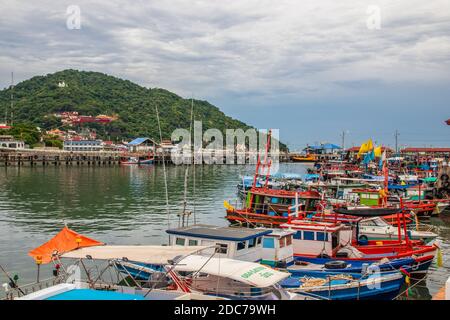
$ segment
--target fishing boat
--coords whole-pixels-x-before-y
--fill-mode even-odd
[[[294,155],[290,157],[290,158],[292,162],[303,163],[314,163],[318,161],[318,157],[316,155],[310,154],[306,154],[308,155]]]
[[[371,273],[366,275],[362,274],[336,274],[332,275],[325,273],[319,274],[312,277],[307,276],[299,277],[291,277],[286,279],[281,282],[281,286],[285,288],[290,292],[301,293],[308,293],[332,300],[364,300],[368,299],[385,300],[392,300],[398,295],[404,282],[404,276],[398,271],[391,271],[389,272],[379,272]]]
[[[414,258],[414,265],[413,272],[424,274],[426,273],[438,250],[439,246],[436,242],[431,245],[421,245],[406,238],[406,243],[402,241],[385,243],[381,242],[373,244],[371,243],[360,245],[355,242],[357,238],[358,234],[353,231],[352,227],[344,225],[340,223],[329,223],[304,220],[294,220],[289,223],[280,226],[283,228],[295,232],[293,238],[294,256],[297,261],[303,261],[318,264],[324,264],[331,261],[338,260],[342,260],[349,263],[372,263],[381,260],[385,258],[389,259]]]
[[[282,287],[279,283],[291,275],[286,272],[282,272],[261,264],[256,263],[225,258],[206,257],[206,256],[191,255],[182,259],[175,265],[174,270],[183,275],[180,278],[192,292],[198,292],[212,296],[216,296],[234,300],[319,300],[316,295],[308,293],[297,293],[289,292]]]
[[[120,162],[121,165],[149,165],[154,164],[154,158],[152,157],[147,157],[143,158],[139,157],[130,156],[128,157],[123,157]]]
[[[287,271],[292,275],[279,284],[290,291],[298,293],[311,293],[317,296],[334,299],[383,298],[397,294],[403,281],[402,275],[396,271],[395,276],[392,272],[392,265],[386,262],[380,265],[376,263],[372,264],[366,269],[362,268],[349,267],[344,273],[342,269],[335,269],[324,268],[312,275],[311,268],[308,274],[302,273],[293,262],[292,232],[288,232],[278,229],[268,229],[260,228],[254,229],[200,225],[167,230],[172,239],[172,243],[180,246],[199,245],[205,245],[214,246],[209,250],[202,251],[202,256],[208,261],[208,255],[214,256],[217,260],[230,259],[242,261],[255,261],[265,265],[269,265],[278,269]],[[307,279],[309,284],[313,281],[322,281],[330,278],[330,282],[316,288],[308,288],[301,282]],[[404,259],[400,262],[394,260],[394,265],[403,266],[409,270],[408,264],[414,263],[413,259]],[[391,270],[389,275],[378,272],[383,269]],[[374,270],[378,273],[367,273],[366,270]],[[184,264],[184,259],[179,264]],[[344,281],[334,281],[339,279]],[[206,287],[210,287],[209,283]]]
[[[248,191],[246,200],[243,209],[236,208],[225,201],[224,205],[226,209],[226,219],[233,224],[256,226],[276,227],[288,221],[289,216],[293,214],[291,207],[296,204],[300,207],[299,212],[305,213],[315,211],[321,196],[318,192],[313,190],[301,191],[294,191],[270,189],[266,187],[259,188],[254,187]]]
[[[364,219],[359,222],[357,228],[359,228],[359,240],[372,240],[377,241],[394,240],[398,239],[399,232],[398,228],[393,226],[380,217],[373,217]],[[410,229],[407,230],[409,239],[414,240],[420,240],[425,243],[429,243],[437,238],[437,234],[433,232],[429,231],[425,231]],[[404,232],[403,228],[400,228],[401,237],[404,237]]]
[[[34,249],[29,253],[34,259],[38,268],[38,277],[35,283],[23,286],[7,286],[7,299],[32,300],[169,300],[191,300],[222,299],[184,290],[177,286],[179,279],[166,268],[177,258],[196,253],[206,248],[204,247],[192,246],[187,248],[168,246],[111,246],[77,233],[65,226],[59,233],[46,243]],[[144,261],[149,264],[164,266],[167,277],[161,277],[153,282],[148,280],[145,286],[130,275],[126,278],[120,276],[119,268],[124,269],[123,264],[131,260]],[[53,278],[43,280],[39,278],[39,271],[42,264],[53,264]],[[165,286],[156,287],[162,280],[167,281]]]

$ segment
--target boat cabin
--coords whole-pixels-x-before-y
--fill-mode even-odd
[[[315,211],[319,200],[321,199],[321,195],[316,191],[312,191],[312,190],[301,192],[263,188],[253,188],[247,193],[246,204],[245,206],[248,211],[258,214],[262,214],[270,216],[275,216],[288,217],[292,206],[296,205],[296,201],[298,201],[299,209],[298,211],[305,212],[310,212]]]
[[[273,229],[271,233],[264,235],[263,238],[261,258],[261,263],[267,265],[274,267],[281,268],[285,268],[290,265],[294,263],[293,256],[294,253],[293,248],[293,236],[294,232],[290,231],[286,231],[281,229]]]
[[[319,222],[304,220],[294,220],[290,223],[281,225],[281,228],[293,232],[293,243],[294,255],[309,255],[314,257],[321,256],[325,256],[334,257],[341,247],[341,243],[345,244],[347,242],[351,243],[353,236],[351,227],[347,227],[339,223],[337,224],[333,223]]]
[[[354,189],[352,192],[357,194],[359,198],[360,204],[361,205],[372,206],[376,206],[380,205],[381,201],[381,197],[380,192],[379,190],[371,189]]]
[[[248,228],[222,227],[210,225],[199,225],[201,224],[174,229],[170,229],[166,231],[171,237],[171,245],[180,246],[210,246],[210,249],[203,250],[201,254],[209,256],[215,252],[215,257],[219,256],[239,260],[255,262],[261,262],[270,266],[283,267],[293,263],[292,232],[260,228],[252,229]]]

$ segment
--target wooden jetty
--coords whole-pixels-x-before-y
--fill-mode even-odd
[[[0,148],[0,167],[19,166],[27,166],[31,167],[36,166],[59,166],[63,165],[68,166],[109,166],[118,165],[120,162],[120,153],[116,152],[102,151],[94,151],[74,152],[51,149],[31,149],[7,150]]]
[[[52,148],[20,149],[0,148],[0,167],[19,166],[27,167],[40,166],[111,166],[120,165],[121,158],[125,156],[148,156],[148,153],[126,153],[118,151],[69,151]],[[154,155],[155,164],[162,164],[163,160],[167,164],[174,164],[173,160],[169,152],[159,153]],[[245,155],[236,154],[234,157],[234,163],[239,164],[238,158],[243,156],[248,160],[244,162],[249,164],[248,159],[252,155],[247,152]],[[279,162],[285,162],[289,161],[289,156],[285,153],[279,153]],[[224,152],[222,164],[227,164],[226,155]],[[187,162],[193,163],[193,156]],[[203,164],[207,163],[204,156]],[[179,162],[186,163],[186,159]]]

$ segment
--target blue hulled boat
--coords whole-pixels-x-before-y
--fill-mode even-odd
[[[333,300],[362,300],[366,299],[387,300],[393,300],[399,293],[404,281],[404,276],[399,272],[395,271],[384,273],[376,273],[365,276],[358,274],[331,275],[323,273],[312,278],[308,277],[290,277],[280,282],[281,286],[291,292],[298,293],[307,293]]]

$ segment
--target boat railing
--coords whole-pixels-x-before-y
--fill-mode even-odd
[[[2,300],[13,300],[35,292],[59,284],[64,283],[65,279],[59,276],[58,277],[54,277],[41,280],[38,282],[31,283],[23,285],[14,288],[8,287],[4,292],[5,296],[1,297]]]

